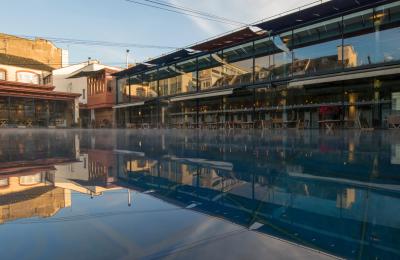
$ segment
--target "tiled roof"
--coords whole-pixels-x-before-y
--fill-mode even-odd
[[[51,72],[54,69],[48,65],[32,59],[10,55],[2,53],[0,53],[0,65],[6,65],[13,66],[38,70]]]

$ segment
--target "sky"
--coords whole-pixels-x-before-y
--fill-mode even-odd
[[[133,4],[123,0],[1,0],[2,4],[2,13],[0,17],[0,32],[16,35],[26,35],[98,41],[117,42],[164,46],[181,48],[237,28],[232,26],[174,13]],[[311,2],[314,0],[163,0],[163,1],[188,7],[246,23],[252,23],[259,20],[303,5]],[[85,61],[90,57],[109,65],[121,66],[125,63],[126,47],[87,46],[56,43],[57,47],[69,49],[70,64]],[[170,52],[168,49],[130,48],[130,63],[143,61]]]

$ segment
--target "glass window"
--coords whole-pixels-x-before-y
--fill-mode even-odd
[[[6,71],[1,69],[0,70],[0,80],[6,80]]]
[[[40,173],[37,174],[28,176],[23,176],[19,178],[19,181],[21,185],[35,185],[41,183],[42,179],[42,174]]]
[[[400,111],[400,92],[396,92],[392,93],[392,110],[396,111]]]
[[[17,82],[33,84],[39,84],[39,75],[35,73],[29,72],[17,72]]]
[[[293,75],[306,75],[324,72],[338,70],[342,68],[339,58],[342,54],[342,49],[341,47],[342,43],[341,39],[327,42],[296,49],[294,51],[293,71]]]
[[[315,43],[325,40],[341,39],[342,35],[341,28],[342,18],[337,18],[331,20],[309,26],[297,29],[293,31],[293,45],[295,48],[299,48]]]
[[[0,119],[4,120],[8,119],[8,98],[6,97],[0,97]]]
[[[375,10],[375,13],[373,18],[375,26],[375,27],[393,25],[397,27],[396,22],[400,21],[400,3],[396,2],[377,7]]]
[[[273,64],[273,55],[270,55],[261,57],[255,59],[255,80],[256,82],[265,81],[271,80],[271,75]]]
[[[225,70],[230,70],[224,75],[225,79],[225,84],[230,86],[235,85],[240,85],[254,82],[253,81],[253,42],[252,42],[224,50],[223,54]]]
[[[142,85],[143,87],[146,91],[146,96],[150,98],[153,98],[158,96],[158,85],[157,81],[158,77],[158,73],[157,70],[153,70],[153,71],[146,72],[143,76],[143,83]]]
[[[130,102],[130,94],[129,79],[127,78],[121,78],[123,79],[119,79],[117,84],[118,94],[118,98],[117,102],[120,104],[121,103],[126,103]]]
[[[255,60],[255,81],[266,81],[274,79],[282,79],[291,76],[291,69],[293,54],[289,47],[292,45],[291,40],[291,32],[286,32],[286,33],[276,36],[255,41],[255,53],[257,58]],[[261,56],[264,54],[268,54],[267,56]]]
[[[253,55],[253,42],[252,42],[226,49],[223,52],[224,56],[224,60],[229,63],[230,63],[251,58]]]
[[[372,32],[374,27],[373,18],[373,9],[369,9],[364,11],[348,15],[343,17],[343,31],[346,36],[352,36],[363,31],[370,30],[370,32]]]
[[[273,56],[273,64],[271,72],[272,79],[281,79],[286,78],[291,75],[290,70],[292,62],[292,52],[290,49],[292,36],[291,38],[292,32],[287,32],[273,37],[273,43],[275,47],[276,52]]]
[[[206,56],[199,57],[198,60],[198,69],[199,67],[198,78],[199,88],[202,90],[211,88],[212,84],[213,84],[211,74],[211,68],[210,70],[211,64],[211,56],[209,55],[204,55]]]
[[[267,38],[261,39],[254,42],[254,51],[256,56],[259,56],[267,54],[272,54],[276,49],[273,42],[271,37],[269,37]]]
[[[216,88],[224,86],[228,84],[229,78],[228,80],[228,75],[231,71],[230,67],[224,66],[227,63],[223,61],[223,56],[222,52],[217,52],[212,54],[211,55],[211,66],[212,66],[210,74],[211,78],[211,84],[210,88]]]
[[[400,60],[400,50],[398,47],[398,43],[400,39],[400,28],[389,29],[344,39],[343,58],[345,66],[349,68],[353,67],[366,66],[374,64],[391,62]]]
[[[275,35],[272,39],[273,43],[275,47],[278,51],[282,51],[288,53],[290,52],[290,48],[293,46],[292,39],[292,31],[288,31],[290,32],[286,32],[279,35]]]
[[[273,79],[282,79],[287,77],[290,76],[290,69],[292,62],[292,53],[282,52],[283,53],[278,53],[273,55],[273,64],[272,68],[271,73]]]
[[[230,111],[231,110],[238,110],[236,109],[243,110],[252,110],[253,106],[253,91],[251,90],[241,90],[243,91],[238,91],[234,94],[229,96],[225,98],[225,102],[224,103],[226,110]]]
[[[148,88],[147,83],[142,81],[142,75],[134,75],[136,76],[131,76],[129,79],[129,87],[128,96],[130,96],[131,103],[132,102],[140,100],[143,100],[147,95]]]
[[[168,94],[173,95],[175,95],[181,93],[181,88],[179,87],[181,87],[178,83],[178,77],[171,77],[173,78],[169,78],[169,89],[170,93]]]
[[[10,112],[9,110],[10,116],[10,120],[14,123],[18,124],[23,122],[25,120],[24,109],[24,99],[20,98],[12,98],[14,97],[10,98]]]
[[[332,87],[320,88],[310,88],[305,90],[306,99],[305,102],[307,104],[316,105],[318,104],[323,106],[334,105],[342,105],[343,95],[343,90],[341,86],[330,86]]]
[[[293,31],[293,44],[295,48],[294,52],[293,69],[293,75],[305,75],[329,71],[333,71],[341,68],[338,57],[342,55],[342,42],[341,38],[342,34],[341,29],[342,18],[337,18],[335,19],[319,23],[309,26],[297,29]],[[330,40],[330,41],[322,43],[320,42]]]
[[[8,178],[3,178],[1,179],[0,180],[0,187],[5,187],[9,185],[9,181]]]
[[[171,65],[173,66],[168,66],[164,67],[159,70],[158,74],[160,81],[159,80],[160,90],[160,95],[163,96],[172,95],[178,93],[179,89],[177,85],[177,80],[176,78],[178,74],[175,65]]]
[[[176,78],[181,86],[181,91],[182,93],[193,92],[197,90],[197,74],[196,70],[197,64],[196,59],[190,59],[192,60],[185,61],[177,64],[176,67],[177,72],[181,75]]]
[[[159,83],[160,92],[160,96],[165,96],[169,95],[168,88],[168,79],[162,79],[164,80],[160,80]]]

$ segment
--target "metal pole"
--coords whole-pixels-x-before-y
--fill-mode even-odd
[[[130,51],[128,48],[126,51],[126,69],[130,68],[129,67],[129,55]]]
[[[130,208],[132,204],[131,201],[131,191],[132,190],[128,189],[128,205]]]

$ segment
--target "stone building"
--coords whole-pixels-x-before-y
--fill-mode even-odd
[[[4,54],[27,58],[35,60],[41,63],[47,64],[54,69],[63,67],[68,65],[68,51],[57,47],[50,41],[43,39],[37,38],[33,40],[23,38],[11,35],[0,33],[0,54]]]

